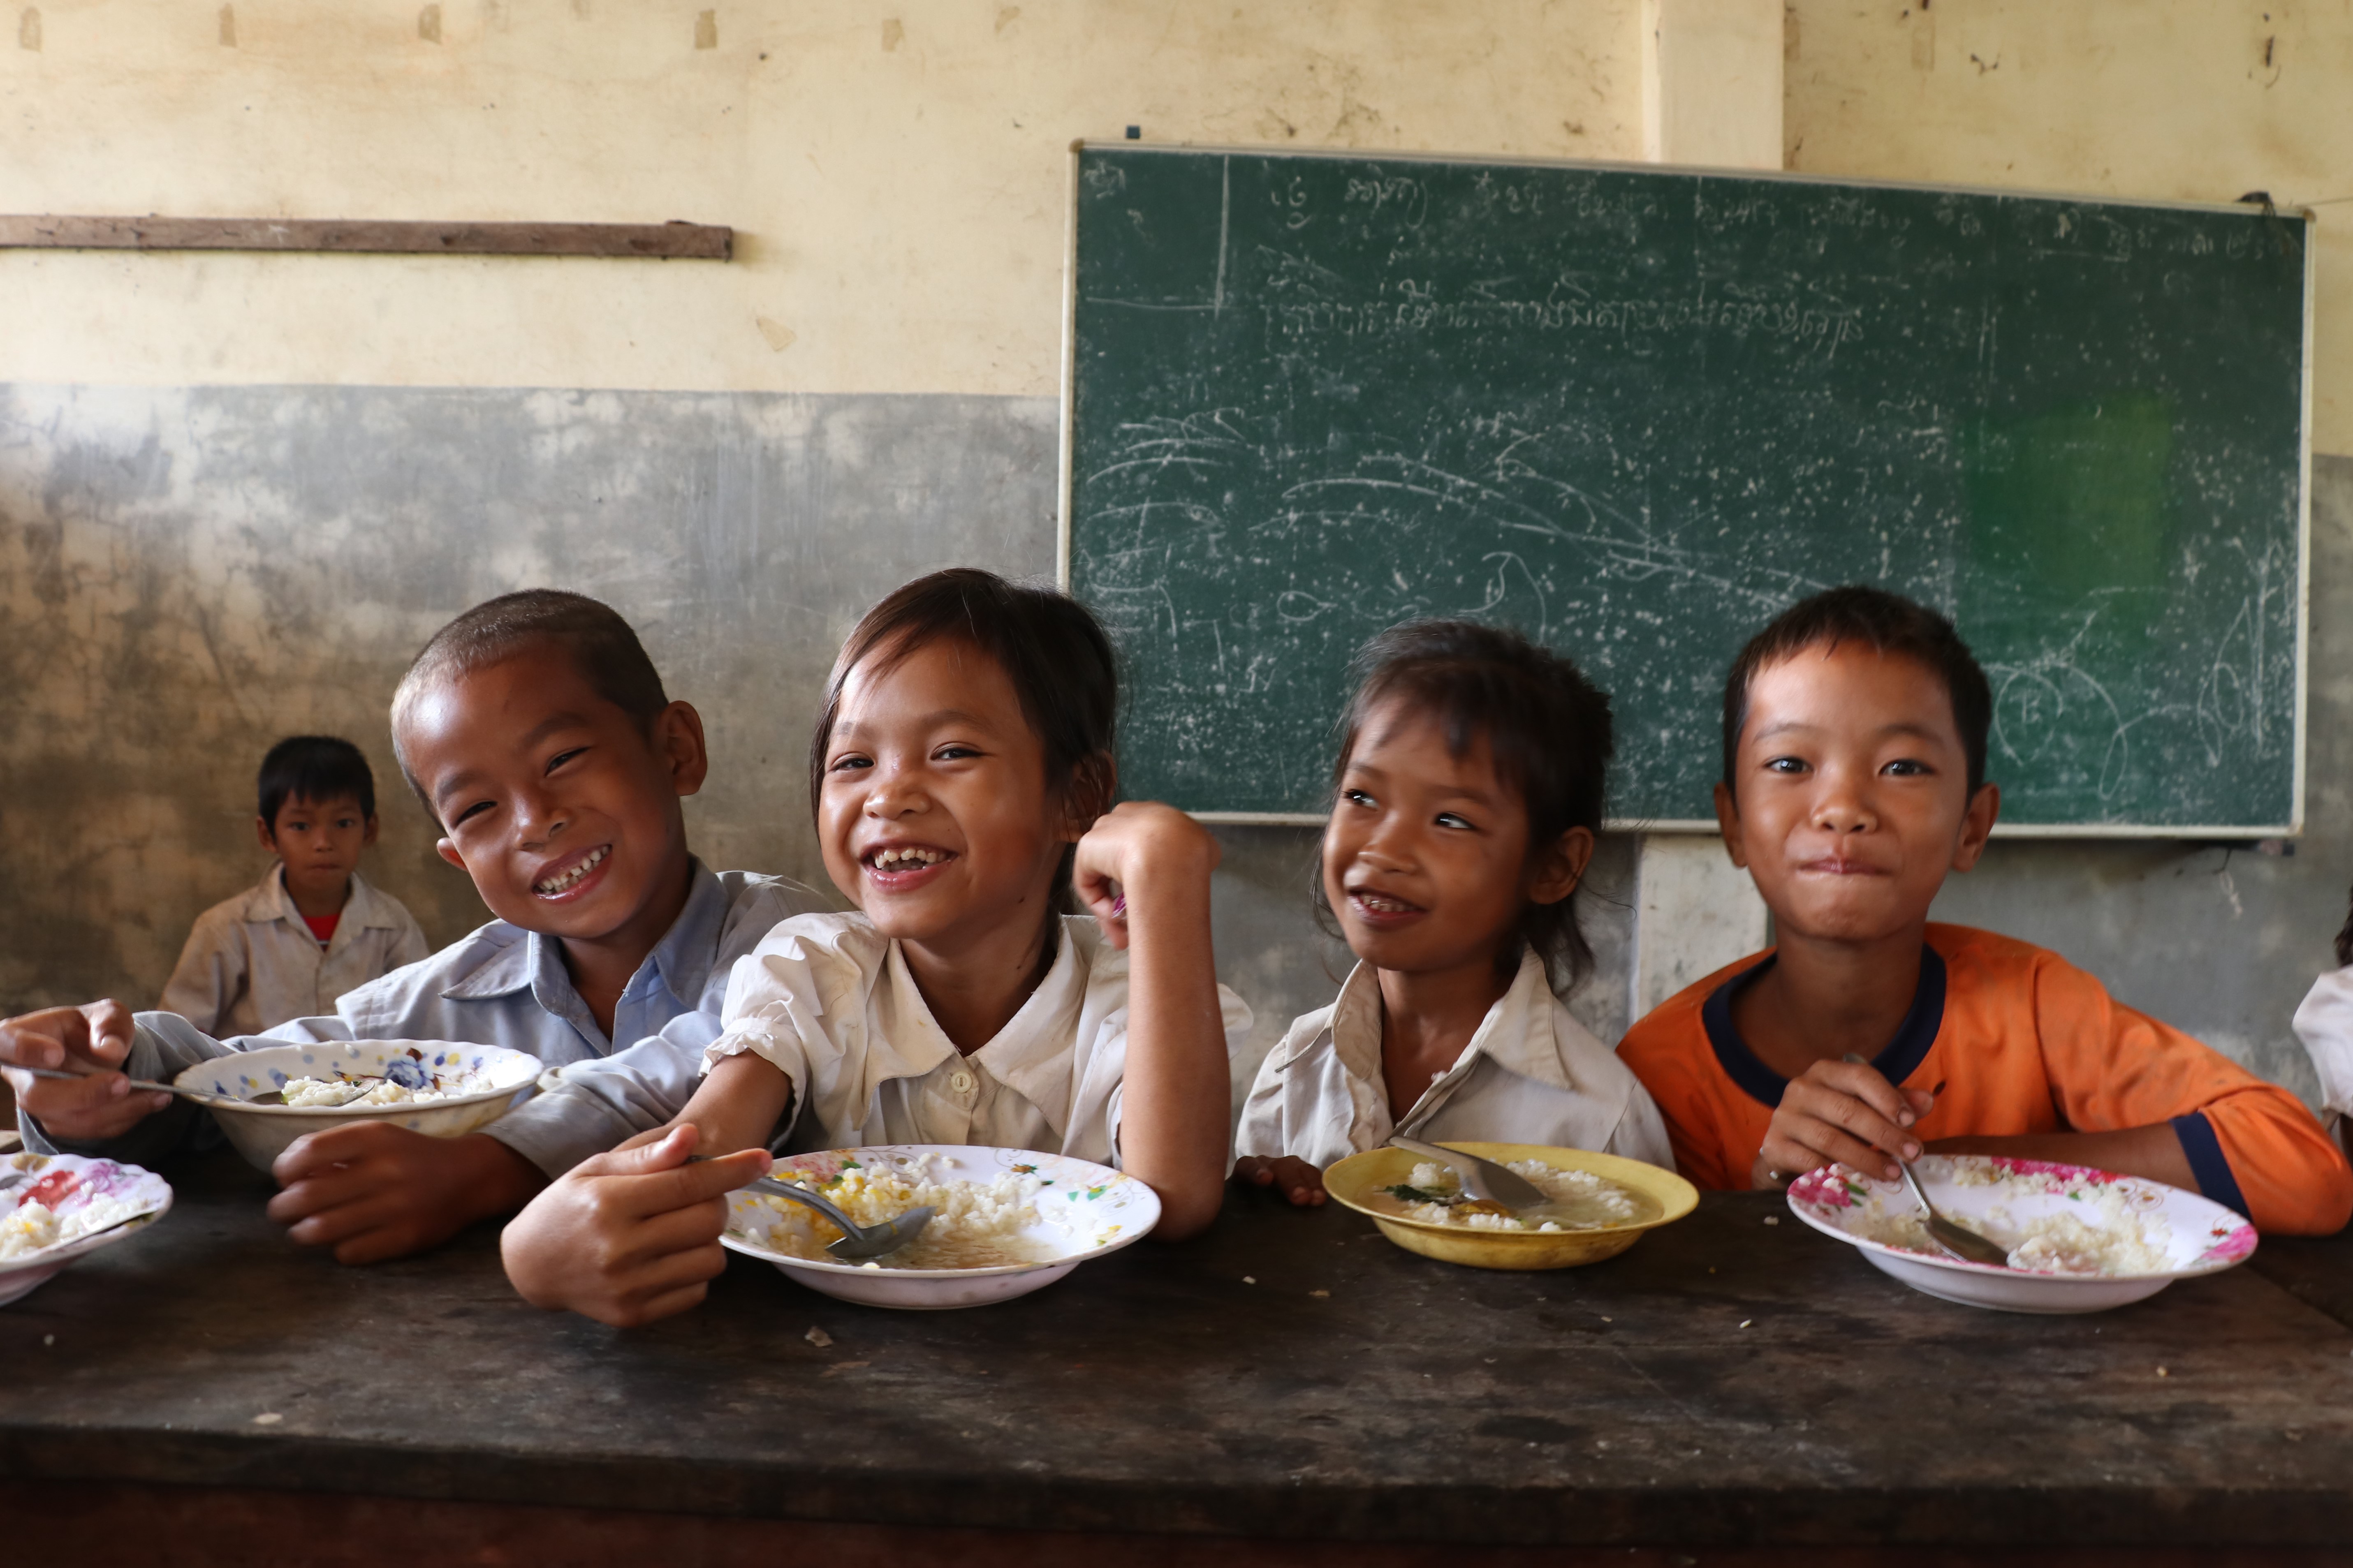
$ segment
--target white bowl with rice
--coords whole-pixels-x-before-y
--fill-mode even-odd
[[[247,1104],[208,1106],[231,1142],[249,1163],[267,1173],[289,1145],[307,1134],[364,1121],[382,1121],[430,1136],[454,1139],[495,1121],[540,1077],[538,1058],[503,1047],[444,1042],[358,1041],[288,1045],[232,1053],[197,1064],[175,1076],[174,1085]],[[286,1103],[249,1104],[265,1094],[281,1096]]]
[[[1804,1223],[1860,1249],[1873,1265],[1924,1293],[1962,1304],[2043,1315],[2097,1311],[2146,1299],[2178,1279],[2218,1272],[2243,1261],[2256,1248],[2257,1234],[2246,1218],[2200,1195],[2149,1180],[2079,1166],[1996,1156],[1928,1154],[1912,1163],[1923,1188],[1940,1214],[2010,1250],[2009,1267],[1968,1263],[1944,1253],[1926,1235],[1918,1204],[1904,1183],[1868,1179],[1840,1166],[1825,1166],[1800,1177],[1788,1189],[1788,1206]]]
[[[775,1178],[807,1185],[861,1225],[887,1220],[912,1207],[930,1205],[939,1210],[913,1245],[862,1265],[833,1258],[823,1248],[841,1232],[806,1205],[745,1189],[731,1194],[723,1246],[769,1262],[799,1283],[842,1300],[895,1309],[942,1310],[983,1305],[1028,1294],[1061,1278],[1082,1262],[1118,1250],[1147,1234],[1158,1224],[1161,1205],[1149,1185],[1103,1165],[1038,1152],[965,1145],[893,1145],[813,1152],[777,1161]]]

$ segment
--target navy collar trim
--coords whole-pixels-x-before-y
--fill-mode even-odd
[[[1737,993],[1768,971],[1778,959],[1773,955],[1732,978],[1709,996],[1701,1008],[1703,1024],[1716,1059],[1730,1079],[1753,1100],[1769,1108],[1778,1108],[1788,1081],[1758,1059],[1740,1037],[1733,1019],[1732,1005]],[[1920,977],[1913,1003],[1892,1040],[1871,1063],[1891,1084],[1901,1084],[1920,1067],[1940,1031],[1947,993],[1947,967],[1938,953],[1924,944]]]

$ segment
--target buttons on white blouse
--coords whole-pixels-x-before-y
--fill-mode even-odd
[[[960,1068],[949,1077],[948,1085],[952,1091],[960,1096],[971,1093],[976,1083],[972,1072]]]

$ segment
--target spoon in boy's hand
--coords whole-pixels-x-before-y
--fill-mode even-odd
[[[126,1080],[132,1089],[164,1093],[190,1100],[200,1104],[244,1108],[259,1104],[283,1104],[282,1091],[274,1090],[251,1100],[241,1100],[235,1097],[219,1095],[158,1081],[132,1079]],[[12,1069],[37,1078],[70,1081],[93,1075],[52,1068],[12,1066]]]
[[[1929,1201],[1909,1162],[1894,1155],[1905,1181],[1924,1213],[1926,1228],[1932,1238],[1949,1253],[1959,1259],[1997,1267],[2008,1268],[2008,1249],[1942,1215]],[[1849,1064],[1869,1068],[1873,1064],[1858,1054],[1850,1052],[1841,1058]]]

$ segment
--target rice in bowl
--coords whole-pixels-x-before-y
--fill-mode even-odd
[[[9,1261],[88,1236],[146,1212],[142,1206],[113,1197],[95,1196],[73,1212],[62,1215],[37,1201],[26,1203],[0,1220],[0,1262]]]
[[[1547,1199],[1541,1206],[1512,1213],[1466,1202],[1452,1169],[1429,1161],[1414,1165],[1406,1182],[1385,1188],[1379,1204],[1399,1217],[1424,1223],[1504,1231],[1562,1232],[1606,1229],[1653,1220],[1662,1212],[1657,1205],[1631,1189],[1592,1172],[1567,1169],[1533,1159],[1505,1162],[1505,1168],[1531,1182]]]
[[[937,1175],[935,1155],[907,1159],[897,1171],[847,1161],[828,1180],[781,1169],[777,1178],[805,1187],[829,1201],[861,1226],[882,1224],[914,1207],[932,1206],[936,1212],[915,1242],[860,1267],[905,1270],[985,1268],[1039,1264],[1054,1260],[1056,1250],[1021,1232],[1041,1222],[1034,1199],[1047,1184],[1037,1173],[1008,1170],[984,1183]],[[755,1200],[776,1215],[765,1237],[773,1250],[812,1261],[838,1262],[825,1248],[843,1235],[839,1226],[806,1205],[769,1192]]]
[[[283,1105],[299,1109],[333,1109],[353,1106],[427,1104],[457,1097],[484,1092],[499,1087],[491,1073],[478,1069],[443,1072],[418,1072],[420,1082],[413,1086],[382,1075],[335,1073],[326,1078],[301,1077],[287,1079],[281,1092]]]
[[[2151,1233],[2151,1224],[2133,1188],[2108,1184],[2080,1182],[2070,1194],[2073,1212],[2014,1215],[2010,1199],[2044,1195],[2048,1184],[2042,1177],[2006,1178],[1998,1171],[1961,1166],[1950,1177],[1957,1187],[1992,1188],[1992,1202],[1965,1226],[2008,1250],[2007,1268],[2024,1272],[2084,1277],[2131,1277],[2163,1273],[2169,1268],[2165,1237]],[[1845,1226],[1850,1235],[1935,1258],[1947,1255],[1926,1230],[1924,1215],[1915,1207],[1889,1212],[1875,1207],[1861,1213]],[[1907,1192],[1896,1201],[1911,1203]]]

